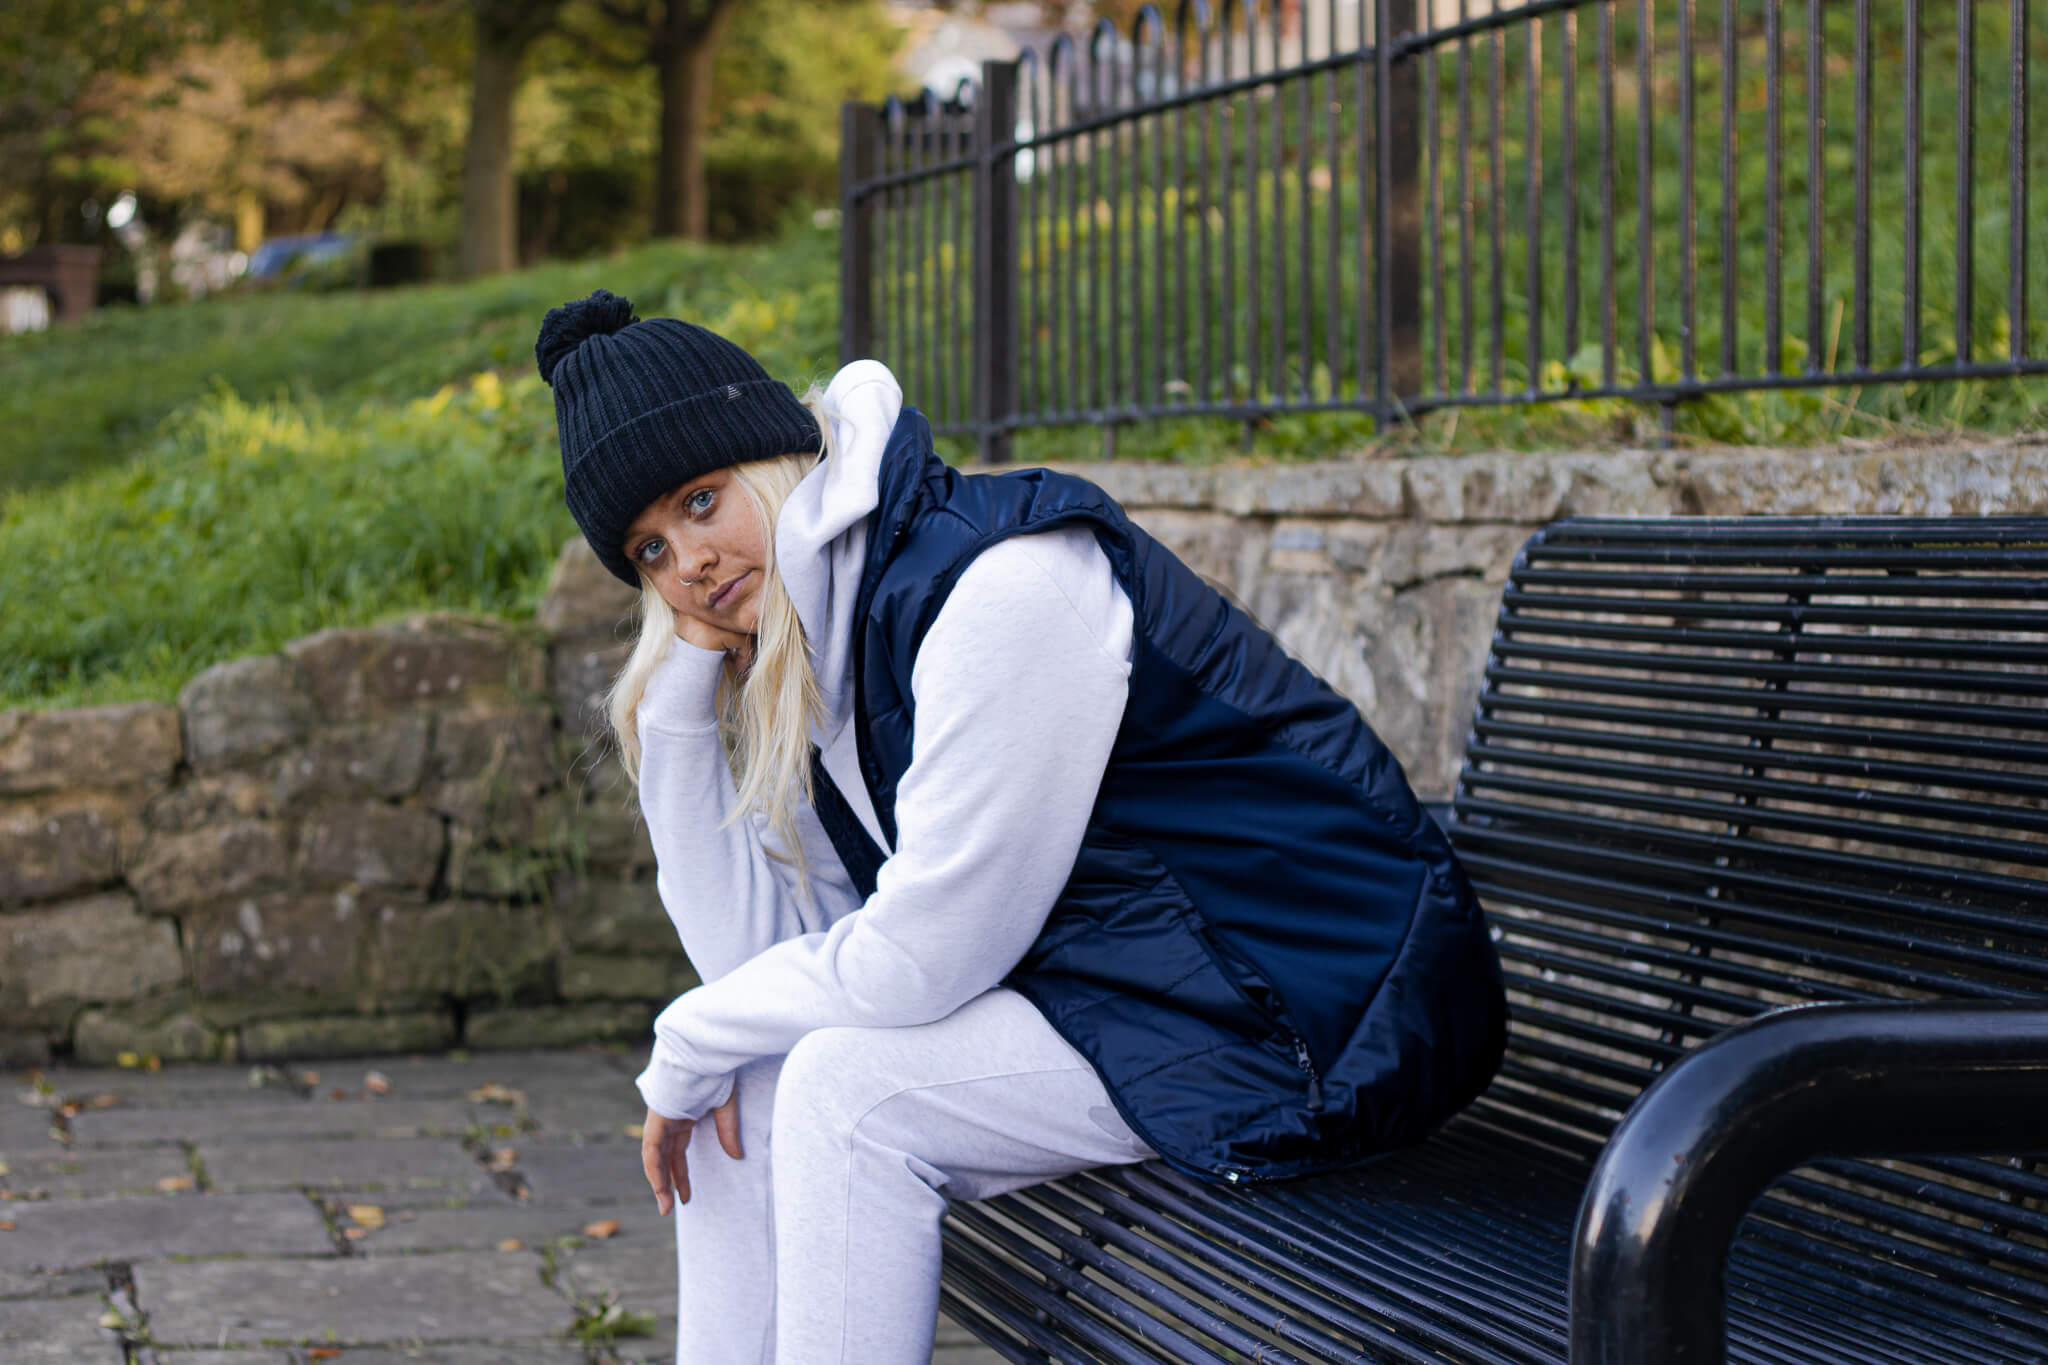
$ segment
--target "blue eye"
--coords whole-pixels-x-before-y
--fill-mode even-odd
[[[634,558],[640,565],[649,566],[656,562],[665,548],[665,543],[657,538],[646,541],[634,552]]]
[[[716,499],[711,489],[700,489],[690,495],[686,500],[686,507],[692,515],[701,515],[709,511]]]

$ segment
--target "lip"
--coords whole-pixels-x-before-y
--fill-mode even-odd
[[[707,601],[709,607],[716,609],[724,605],[735,592],[739,585],[752,575],[753,570],[747,570],[713,591]]]

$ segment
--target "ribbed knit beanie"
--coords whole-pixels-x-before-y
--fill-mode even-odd
[[[629,301],[600,288],[587,298],[549,310],[534,348],[540,374],[553,388],[565,481],[565,501],[596,556],[616,577],[637,588],[641,578],[623,553],[626,528],[655,498],[718,467],[821,449],[821,431],[811,413],[742,348],[706,329],[671,318],[637,319]]]

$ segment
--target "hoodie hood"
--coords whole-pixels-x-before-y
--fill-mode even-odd
[[[842,368],[826,388],[822,406],[832,434],[831,455],[810,472],[789,495],[778,520],[775,542],[777,568],[804,629],[825,710],[825,726],[814,738],[825,748],[844,724],[852,706],[851,622],[866,550],[869,521],[878,506],[882,459],[902,407],[902,392],[890,369],[876,360],[860,360]]]

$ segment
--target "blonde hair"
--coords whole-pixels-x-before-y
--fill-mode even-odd
[[[802,400],[818,419],[824,438],[824,455],[796,454],[734,465],[735,484],[744,491],[761,521],[765,562],[752,665],[743,671],[737,659],[728,656],[716,701],[717,718],[739,797],[731,819],[759,810],[800,872],[805,866],[797,831],[797,810],[812,799],[810,757],[812,725],[822,720],[822,703],[804,631],[775,561],[775,533],[781,509],[795,487],[832,449],[832,429],[816,388]],[[607,696],[608,717],[627,776],[638,785],[642,751],[636,712],[653,672],[667,656],[676,639],[675,615],[644,574],[638,640]]]

